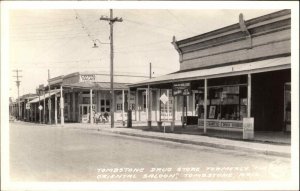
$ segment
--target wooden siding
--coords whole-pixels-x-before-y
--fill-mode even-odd
[[[282,41],[275,43],[271,43],[255,47],[251,49],[239,49],[235,51],[231,52],[221,53],[223,54],[212,55],[195,59],[187,60],[182,63],[181,62],[180,70],[187,70],[189,69],[205,67],[221,65],[225,63],[238,62],[245,60],[258,59],[256,58],[268,57],[272,56],[277,55],[289,54],[290,52],[291,45],[290,40],[284,40],[286,41]]]

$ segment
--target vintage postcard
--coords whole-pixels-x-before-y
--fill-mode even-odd
[[[1,186],[3,190],[273,190],[297,190],[299,174],[299,54],[299,2],[174,2],[170,1],[154,2],[1,2]]]

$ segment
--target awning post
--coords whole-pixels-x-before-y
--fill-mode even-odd
[[[93,106],[92,93],[92,89],[90,89],[90,124],[93,124],[93,111],[92,104]]]
[[[206,129],[207,123],[206,124],[207,118],[207,79],[205,79],[204,82],[204,133],[208,132],[207,131]]]
[[[151,98],[150,85],[148,85],[147,93],[146,98],[148,97],[147,104],[148,118],[148,127],[151,128],[151,120],[152,122],[151,117]]]
[[[63,93],[63,89],[61,85],[60,90],[60,95],[61,93],[60,98],[60,102],[61,116],[61,126],[65,125],[64,124],[64,102]]]
[[[55,125],[57,125],[57,94],[55,94],[55,117],[54,115],[55,119]]]
[[[247,92],[248,95],[246,96],[248,97],[247,102],[247,107],[248,105],[247,110],[247,117],[250,118],[251,116],[251,74],[248,74],[248,84],[247,89],[248,87]]]
[[[125,97],[124,88],[122,91],[122,124],[124,124],[124,113],[125,101]]]

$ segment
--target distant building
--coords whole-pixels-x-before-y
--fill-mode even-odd
[[[49,109],[51,106],[51,123],[61,122],[63,116],[63,122],[78,122],[89,123],[94,121],[94,119],[91,120],[90,113],[110,113],[111,109],[110,104],[111,100],[110,87],[110,75],[92,72],[77,72],[69,74],[55,77],[49,80],[50,86],[50,92],[49,90],[49,86],[40,85],[37,89],[38,96],[28,102],[32,108],[29,112],[31,117],[31,121],[38,122],[41,120],[42,123],[49,123]],[[115,74],[114,80],[115,102],[114,113],[115,111],[115,120],[123,121],[127,117],[128,103],[128,85],[133,82],[139,81],[148,78],[147,76],[131,75],[121,75]],[[134,99],[129,100],[131,108],[135,108],[135,103]],[[63,115],[61,115],[61,106],[63,109]]]

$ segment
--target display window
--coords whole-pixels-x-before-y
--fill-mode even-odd
[[[210,87],[208,88],[207,109],[208,116],[206,117],[209,119],[232,120],[242,120],[242,118],[247,116],[247,87],[245,86],[225,86],[223,87]]]

